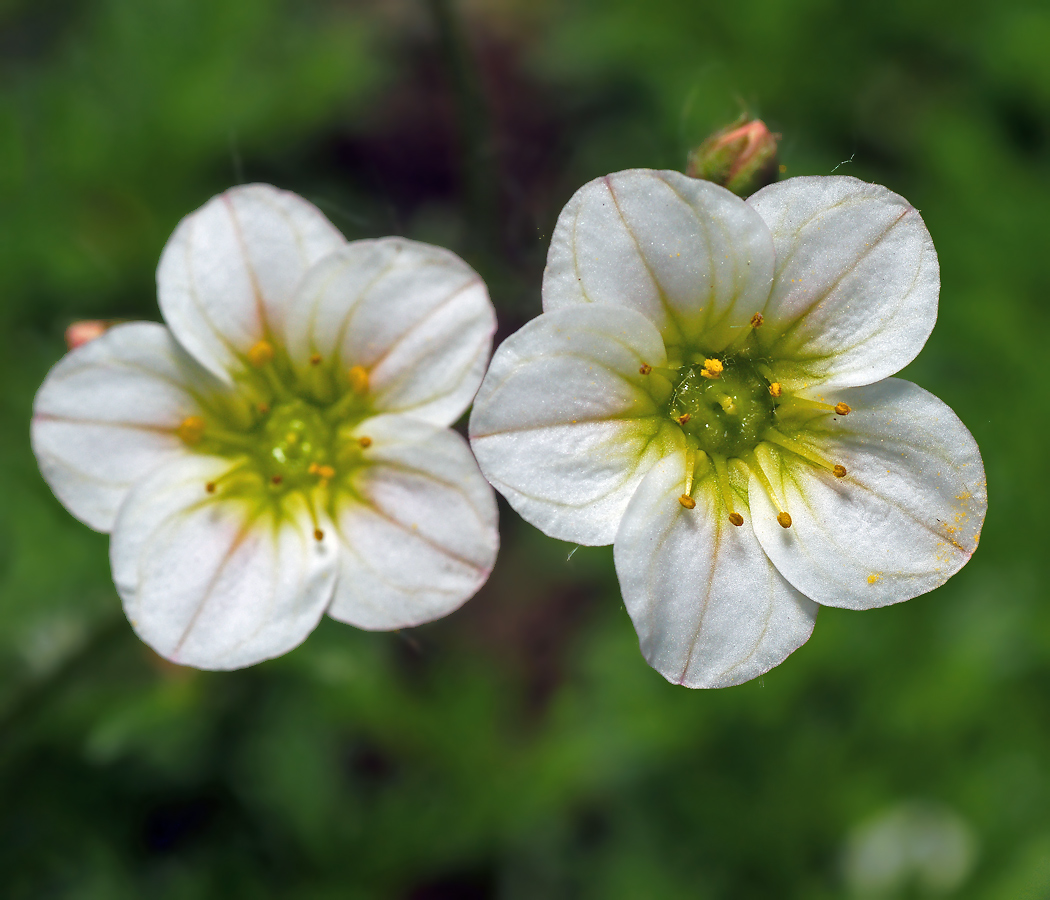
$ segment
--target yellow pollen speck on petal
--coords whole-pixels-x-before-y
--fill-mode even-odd
[[[848,473],[845,467],[841,465],[835,465],[833,468],[833,473],[835,477],[842,478]]]
[[[719,378],[724,369],[724,365],[719,359],[709,358],[704,360],[704,366],[700,374],[709,379],[715,379]]]
[[[319,353],[315,353],[310,356],[309,362],[313,366],[317,366],[322,362],[322,358]]]
[[[263,340],[256,343],[248,352],[248,359],[251,365],[256,368],[262,368],[271,362],[274,357],[274,347],[267,341]]]
[[[835,406],[834,411],[839,415],[843,416],[848,415],[851,411],[851,407],[844,403],[840,402]]]
[[[782,388],[781,384],[777,382],[770,383],[769,390],[770,394],[775,398],[779,398],[782,393]]]
[[[758,328],[763,324],[764,320],[764,316],[760,313],[756,313],[751,317],[750,323],[753,328]]]
[[[369,382],[368,372],[363,366],[355,365],[349,369],[348,376],[351,389],[354,393],[359,395],[363,394],[368,390]]]
[[[695,500],[687,494],[684,494],[679,497],[679,502],[683,507],[687,509],[691,509],[695,508]]]
[[[652,372],[652,367],[646,363],[642,363],[639,369],[639,373],[642,375],[648,375]]]
[[[367,436],[361,436],[358,441],[360,447],[366,449],[372,445],[372,439]]]
[[[777,519],[778,523],[785,529],[790,528],[792,524],[792,520],[790,515],[785,511],[783,511],[778,514]]]
[[[176,431],[179,438],[184,442],[191,445],[199,443],[203,436],[205,429],[205,422],[203,418],[199,416],[189,416],[181,422]]]
[[[731,512],[728,517],[731,524],[737,527],[742,526],[744,521],[742,516],[736,512]]]
[[[877,583],[882,580],[882,573],[874,573],[868,576],[867,581],[869,585],[873,585]]]
[[[316,541],[322,541],[324,537],[324,532],[319,528],[314,530],[313,535]]]

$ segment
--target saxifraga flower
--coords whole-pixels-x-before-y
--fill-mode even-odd
[[[552,239],[543,285],[543,313],[499,346],[476,400],[470,423],[471,444],[484,474],[524,518],[551,536],[584,545],[614,544],[615,569],[646,660],[669,680],[693,687],[725,686],[749,680],[781,662],[810,637],[819,604],[864,610],[902,601],[936,588],[966,563],[976,547],[986,508],[986,483],[978,446],[948,406],[910,382],[888,377],[913,360],[933,330],[940,277],[935,250],[921,216],[904,199],[882,187],[847,177],[800,177],[764,188],[745,202],[716,185],[668,171],[630,170],[592,181],[579,190],[562,211]]]
[[[317,209],[300,197],[262,184],[229,189],[183,220],[164,249],[157,274],[160,307],[167,324],[124,323],[67,354],[51,371],[36,396],[31,438],[42,474],[70,513],[98,531],[110,532],[114,581],[135,631],[159,653],[175,662],[209,669],[239,668],[283,653],[303,642],[324,613],[366,629],[397,629],[431,620],[455,610],[486,581],[498,547],[496,504],[463,439],[448,428],[472,401],[488,360],[495,319],[484,283],[460,258],[443,249],[399,238],[347,242]]]

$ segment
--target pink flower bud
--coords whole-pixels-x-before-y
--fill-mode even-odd
[[[102,320],[85,320],[72,323],[65,331],[65,338],[68,349],[72,350],[100,336],[113,324]]]
[[[775,180],[777,173],[777,143],[780,136],[770,132],[762,121],[756,119],[742,124],[738,122],[717,131],[689,154],[686,175],[717,183],[742,196],[746,196]]]

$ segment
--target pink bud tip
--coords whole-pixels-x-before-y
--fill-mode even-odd
[[[85,320],[72,323],[65,331],[65,338],[68,348],[72,350],[102,335],[110,327],[107,322],[100,320]]]

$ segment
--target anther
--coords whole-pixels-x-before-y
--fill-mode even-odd
[[[721,360],[714,358],[707,358],[704,362],[704,366],[700,374],[704,377],[711,379],[715,379],[719,378],[724,369],[724,365]]]
[[[834,411],[839,415],[843,416],[848,415],[851,411],[851,407],[845,403],[841,402],[834,407]]]
[[[324,532],[320,529],[316,528],[313,533],[315,540],[319,542],[323,540],[324,536]]]
[[[792,524],[791,516],[786,511],[782,511],[778,514],[777,519],[778,523],[785,529],[790,528]]]
[[[685,413],[675,418],[679,425],[684,425],[692,419],[691,414]]]
[[[683,507],[687,509],[694,509],[696,504],[694,499],[687,494],[684,494],[679,497],[679,502]]]
[[[782,385],[778,382],[774,382],[770,384],[769,389],[770,394],[775,398],[779,398],[782,393]]]
[[[215,493],[217,487],[215,482],[208,482],[205,486],[206,492],[210,494]]]
[[[199,443],[203,436],[205,429],[205,422],[203,418],[199,416],[189,416],[183,420],[176,430],[178,437],[184,442],[191,445]]]
[[[260,369],[264,367],[272,361],[274,357],[274,347],[267,341],[263,340],[256,343],[248,352],[248,360],[253,367]]]
[[[728,517],[731,524],[737,527],[742,526],[744,521],[742,516],[736,512],[731,512]]]
[[[369,383],[368,371],[362,366],[356,365],[350,368],[348,372],[348,377],[351,389],[355,394],[362,395],[367,391]]]
[[[312,475],[316,475],[321,478],[326,479],[331,479],[336,475],[335,470],[331,466],[314,463],[311,463],[308,469],[308,473]]]
[[[266,415],[270,412],[270,408],[269,404],[265,403],[257,403],[257,410],[260,415]]]
[[[276,474],[271,477],[271,483],[274,485],[279,485],[283,482],[283,478],[280,474]]]
[[[845,477],[847,471],[845,467],[841,465],[835,465],[832,471],[835,476],[839,478]]]
[[[372,439],[367,436],[362,436],[358,439],[358,443],[361,448],[366,449],[372,445]]]
[[[648,364],[643,362],[639,369],[639,373],[642,375],[648,375],[652,372],[652,367]]]
[[[764,320],[764,316],[760,312],[756,312],[750,319],[750,323],[753,328],[758,328],[763,324]]]
[[[320,364],[322,361],[322,357],[319,353],[315,353],[310,356],[309,362],[313,366],[321,365]]]

